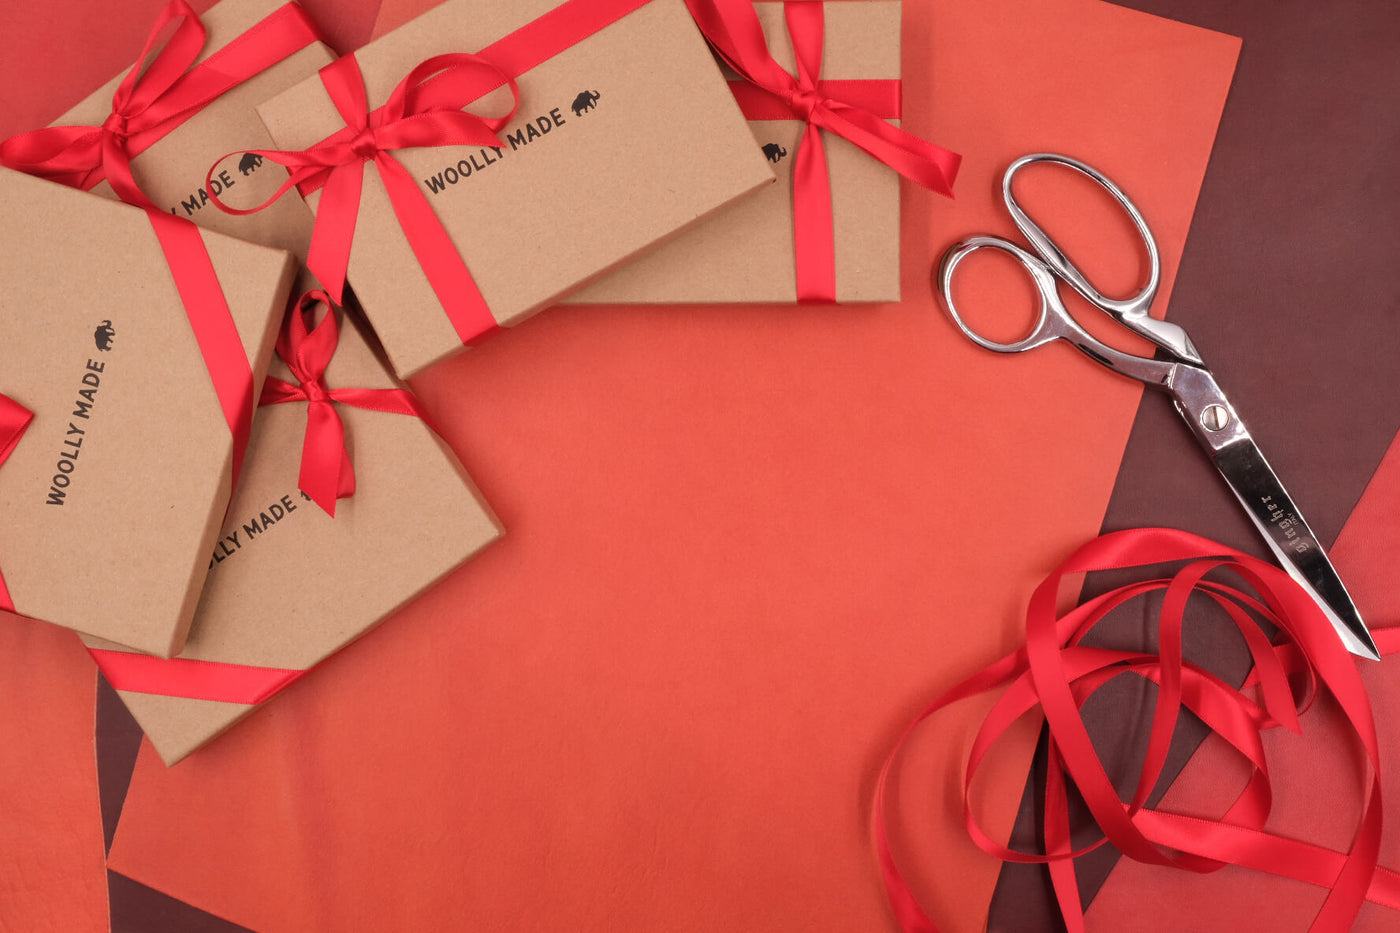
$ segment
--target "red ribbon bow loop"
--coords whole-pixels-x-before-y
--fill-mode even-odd
[[[756,13],[748,0],[685,0],[694,20],[727,64],[760,93],[735,92],[750,119],[798,119],[807,123],[794,164],[794,224],[798,299],[803,302],[835,301],[835,243],[828,170],[820,129],[841,136],[907,178],[935,192],[949,196],[962,157],[888,124],[871,109],[874,102],[886,102],[892,94],[883,86],[871,94],[858,86],[868,82],[819,81],[824,41],[824,5],[816,0],[788,0],[783,9],[797,64],[796,76],[783,69],[771,55]],[[898,91],[893,91],[893,103],[897,117]],[[763,91],[777,101],[763,99]]]
[[[310,291],[303,295],[292,310],[277,341],[277,351],[297,380],[297,385],[269,376],[265,383],[259,405],[307,401],[307,423],[298,487],[334,518],[337,500],[353,496],[356,487],[353,466],[346,444],[344,426],[333,404],[337,402],[368,410],[425,417],[414,395],[402,389],[327,388],[324,375],[338,345],[339,330],[334,309],[323,291]],[[318,306],[325,304],[326,312],[319,322],[308,327],[308,318],[314,321]]]
[[[0,466],[2,466],[19,443],[33,418],[32,412],[6,395],[0,394]],[[16,611],[4,581],[3,574],[0,574],[0,609],[12,612]]]
[[[514,117],[520,98],[515,79],[485,60],[468,52],[434,56],[413,69],[382,107],[370,112],[361,71],[354,55],[347,55],[321,70],[321,81],[347,127],[307,150],[249,150],[289,168],[289,180],[265,203],[249,209],[229,207],[211,193],[211,200],[228,213],[243,214],[262,210],[295,186],[304,194],[322,190],[307,265],[335,300],[341,303],[358,215],[366,162],[375,163],[403,230],[438,299],[463,343],[475,343],[496,328],[496,322],[459,253],[408,170],[392,154],[392,150],[431,146],[470,145],[504,146],[497,133]],[[484,117],[461,110],[468,104],[503,84],[511,90],[512,106],[504,116]]]
[[[195,11],[183,0],[171,0],[158,15],[139,58],[113,94],[112,112],[100,126],[55,126],[20,134],[0,144],[0,164],[73,187],[90,189],[106,178],[122,201],[153,209],[154,205],[135,182],[130,160],[179,126],[184,120],[233,87],[317,40],[316,29],[299,5],[287,4],[201,63],[196,64],[206,42],[206,30]],[[159,45],[170,24],[176,24],[168,41]]]

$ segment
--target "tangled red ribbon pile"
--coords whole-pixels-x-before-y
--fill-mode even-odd
[[[904,933],[938,933],[896,865],[887,832],[887,787],[903,745],[922,721],[952,702],[994,689],[1006,688],[975,737],[964,778],[964,819],[969,833],[981,849],[1005,861],[1046,864],[1068,931],[1085,930],[1073,860],[1107,842],[1136,860],[1205,873],[1232,864],[1329,888],[1311,931],[1349,930],[1365,899],[1400,910],[1400,874],[1378,867],[1382,814],[1379,751],[1369,700],[1356,667],[1324,615],[1303,589],[1278,567],[1203,538],[1170,529],[1142,529],[1105,535],[1085,545],[1037,588],[1028,605],[1025,645],[947,691],[921,712],[900,737],[879,773],[872,814],[872,830],[886,892]],[[1320,683],[1333,695],[1369,762],[1365,807],[1349,850],[1342,852],[1266,832],[1272,795],[1261,732],[1280,727],[1301,733],[1300,715],[1311,704]],[[972,780],[994,743],[1019,717],[1039,707],[1044,712],[1049,749],[1043,825],[1044,852],[1024,852],[999,844],[979,824],[969,805]],[[1181,708],[1186,707],[1248,762],[1252,777],[1219,821],[1147,808],[1146,801],[1161,774]],[[1121,674],[1147,678],[1157,685],[1157,698],[1143,771],[1130,801],[1121,800],[1094,747],[1080,713],[1085,701],[1100,687]],[[1186,603],[1195,594],[1221,607],[1240,632],[1253,660],[1254,670],[1240,689],[1182,657],[1182,632]],[[1118,605],[1156,591],[1163,592],[1158,653],[1090,647],[1081,643],[1090,630]],[[1070,574],[1186,562],[1173,576],[1127,585],[1057,616],[1055,602],[1062,581]],[[1071,843],[1068,804],[1071,787],[1080,793],[1103,836],[1078,850]],[[1400,628],[1374,632],[1383,654],[1400,650]],[[1205,577],[1222,568],[1244,582],[1253,593]],[[1296,698],[1290,677],[1301,678],[1304,687]],[[1272,640],[1260,622],[1278,630]]]

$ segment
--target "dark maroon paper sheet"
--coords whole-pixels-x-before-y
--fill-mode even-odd
[[[1167,316],[1186,328],[1325,546],[1333,542],[1400,426],[1400,218],[1400,62],[1394,39],[1400,32],[1400,5],[1386,0],[1122,0],[1121,5],[1242,37],[1243,47]],[[1156,525],[1179,527],[1267,557],[1265,548],[1164,397],[1146,392],[1130,437],[1104,523],[1104,531]],[[1150,723],[1152,697],[1144,683],[1121,678],[1085,709],[1086,723],[1110,766],[1132,787]],[[1045,872],[1037,866],[1007,865],[1002,872],[988,916],[990,933],[1031,933],[1064,929]],[[1221,672],[1243,677],[1248,661],[1240,649],[1207,619],[1188,619],[1188,651]],[[1079,862],[1081,895],[1088,904],[1119,856],[1107,847]],[[1184,724],[1157,793],[1164,791],[1204,735]],[[1145,615],[1116,619],[1101,637],[1118,645],[1149,639]],[[1014,833],[1019,845],[1034,844],[1034,768]],[[1114,581],[1089,580],[1085,590],[1099,592]]]

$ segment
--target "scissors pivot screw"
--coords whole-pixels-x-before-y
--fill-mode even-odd
[[[1214,432],[1222,430],[1229,425],[1231,419],[1228,410],[1223,406],[1216,404],[1207,406],[1202,412],[1200,419],[1202,426],[1208,431]]]

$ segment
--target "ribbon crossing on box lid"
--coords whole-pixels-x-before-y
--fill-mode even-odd
[[[896,172],[932,191],[950,197],[962,157],[885,122],[901,116],[900,81],[850,80],[820,81],[824,40],[824,3],[813,0],[788,0],[783,5],[787,28],[796,58],[796,76],[783,69],[771,54],[753,6],[748,0],[686,0],[693,17],[722,59],[744,80],[730,83],[745,116],[751,120],[797,119],[806,124],[794,165],[793,196],[798,301],[806,302],[836,301],[835,231],[822,129],[841,136]]]

